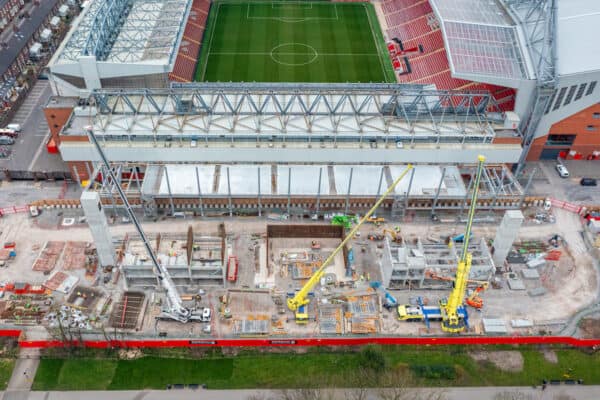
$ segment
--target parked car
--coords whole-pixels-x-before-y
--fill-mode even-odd
[[[20,124],[16,123],[11,123],[6,126],[7,129],[14,130],[16,132],[21,132],[22,128]]]
[[[557,164],[556,167],[556,169],[561,178],[567,178],[570,176],[569,172],[566,167],[562,164]]]
[[[12,129],[4,128],[2,129],[0,129],[0,136],[4,136],[8,137],[15,138],[18,136],[18,132]]]
[[[597,186],[597,180],[593,178],[585,178],[585,177],[580,180],[580,185],[583,186]]]
[[[10,145],[14,144],[15,140],[12,138],[4,136],[0,136],[0,145]]]

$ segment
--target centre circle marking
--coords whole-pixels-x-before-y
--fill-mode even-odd
[[[282,65],[289,66],[300,66],[307,65],[314,62],[318,58],[319,54],[313,47],[306,44],[300,43],[295,43],[285,43],[275,46],[270,52],[270,56],[274,62]],[[291,46],[297,46],[304,47],[309,51],[306,53],[297,53],[302,55],[312,56],[308,61],[299,63],[290,63],[282,61],[276,58],[277,54],[275,53],[280,49],[286,47],[286,46],[290,47]]]

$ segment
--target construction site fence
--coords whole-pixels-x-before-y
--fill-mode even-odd
[[[20,340],[17,345],[22,348],[54,348],[81,347],[93,349],[122,348],[180,348],[203,347],[271,347],[294,346],[302,347],[333,346],[359,346],[372,344],[385,345],[419,346],[478,345],[559,345],[583,348],[591,348],[600,346],[600,339],[583,339],[565,336],[518,336],[486,337],[457,336],[455,337],[359,337],[343,338],[339,337],[329,338],[250,338],[228,339],[155,339],[107,340],[75,340],[71,341],[51,340]],[[19,337],[22,332],[18,330],[0,331],[0,336],[9,337]]]
[[[31,205],[43,208],[79,208],[81,207],[79,199],[43,199],[32,202]],[[581,215],[586,212],[595,211],[600,211],[600,205],[579,205],[554,199],[550,199],[553,206],[567,210]],[[526,197],[521,208],[536,207],[543,207],[547,198],[543,197]],[[336,238],[340,236],[330,233],[336,236],[322,236],[317,233],[312,237],[329,237]],[[134,198],[131,202],[132,205],[138,205],[141,203]],[[103,199],[104,206],[110,206],[108,199]],[[281,231],[273,231],[276,238],[277,234]],[[293,236],[284,236],[279,237],[295,237]],[[118,200],[116,204],[120,204],[120,200]],[[294,236],[297,237],[307,237],[305,236]],[[428,207],[423,207],[424,209]],[[284,234],[285,232],[280,233]]]
[[[71,177],[71,173],[68,171],[40,171],[18,170],[13,170],[5,169],[0,171],[0,181],[4,180],[9,181],[72,181]]]
[[[342,226],[332,225],[308,225],[304,224],[298,225],[291,224],[287,225],[267,225],[267,238],[323,238],[344,239],[344,229]]]

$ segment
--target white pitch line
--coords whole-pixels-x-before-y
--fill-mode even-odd
[[[375,34],[371,20],[371,16],[367,9],[367,5],[363,5],[365,13],[367,17],[374,42],[379,55],[380,66],[381,66],[384,79],[387,80],[387,76],[384,64],[382,58],[381,53],[381,49],[379,45],[379,42]]]
[[[260,55],[262,56],[271,54],[271,52],[211,52],[210,55],[233,55],[231,56],[240,55]],[[331,56],[379,56],[378,54],[370,53],[324,53],[318,52],[318,55]],[[314,55],[314,53],[285,52],[275,52],[275,54],[282,55]]]

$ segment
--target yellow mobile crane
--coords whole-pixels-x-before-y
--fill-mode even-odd
[[[466,326],[466,322],[459,312],[459,307],[463,307],[472,260],[472,255],[468,250],[469,241],[476,207],[480,182],[485,160],[484,156],[480,155],[478,158],[478,163],[471,201],[463,243],[462,254],[457,267],[456,277],[454,281],[453,289],[447,300],[440,301],[440,308],[442,320],[442,330],[446,332],[457,333],[462,332]]]
[[[292,297],[288,298],[287,303],[288,308],[295,313],[295,319],[298,324],[305,324],[308,320],[308,314],[306,311],[306,305],[311,301],[307,298],[309,293],[320,280],[324,273],[326,268],[334,259],[334,258],[353,237],[358,231],[362,224],[367,221],[378,208],[388,195],[393,191],[396,186],[408,173],[413,167],[410,163],[407,167],[378,200],[374,205],[363,217],[353,229],[347,234],[345,238],[340,244],[328,257],[319,268],[299,291]]]

